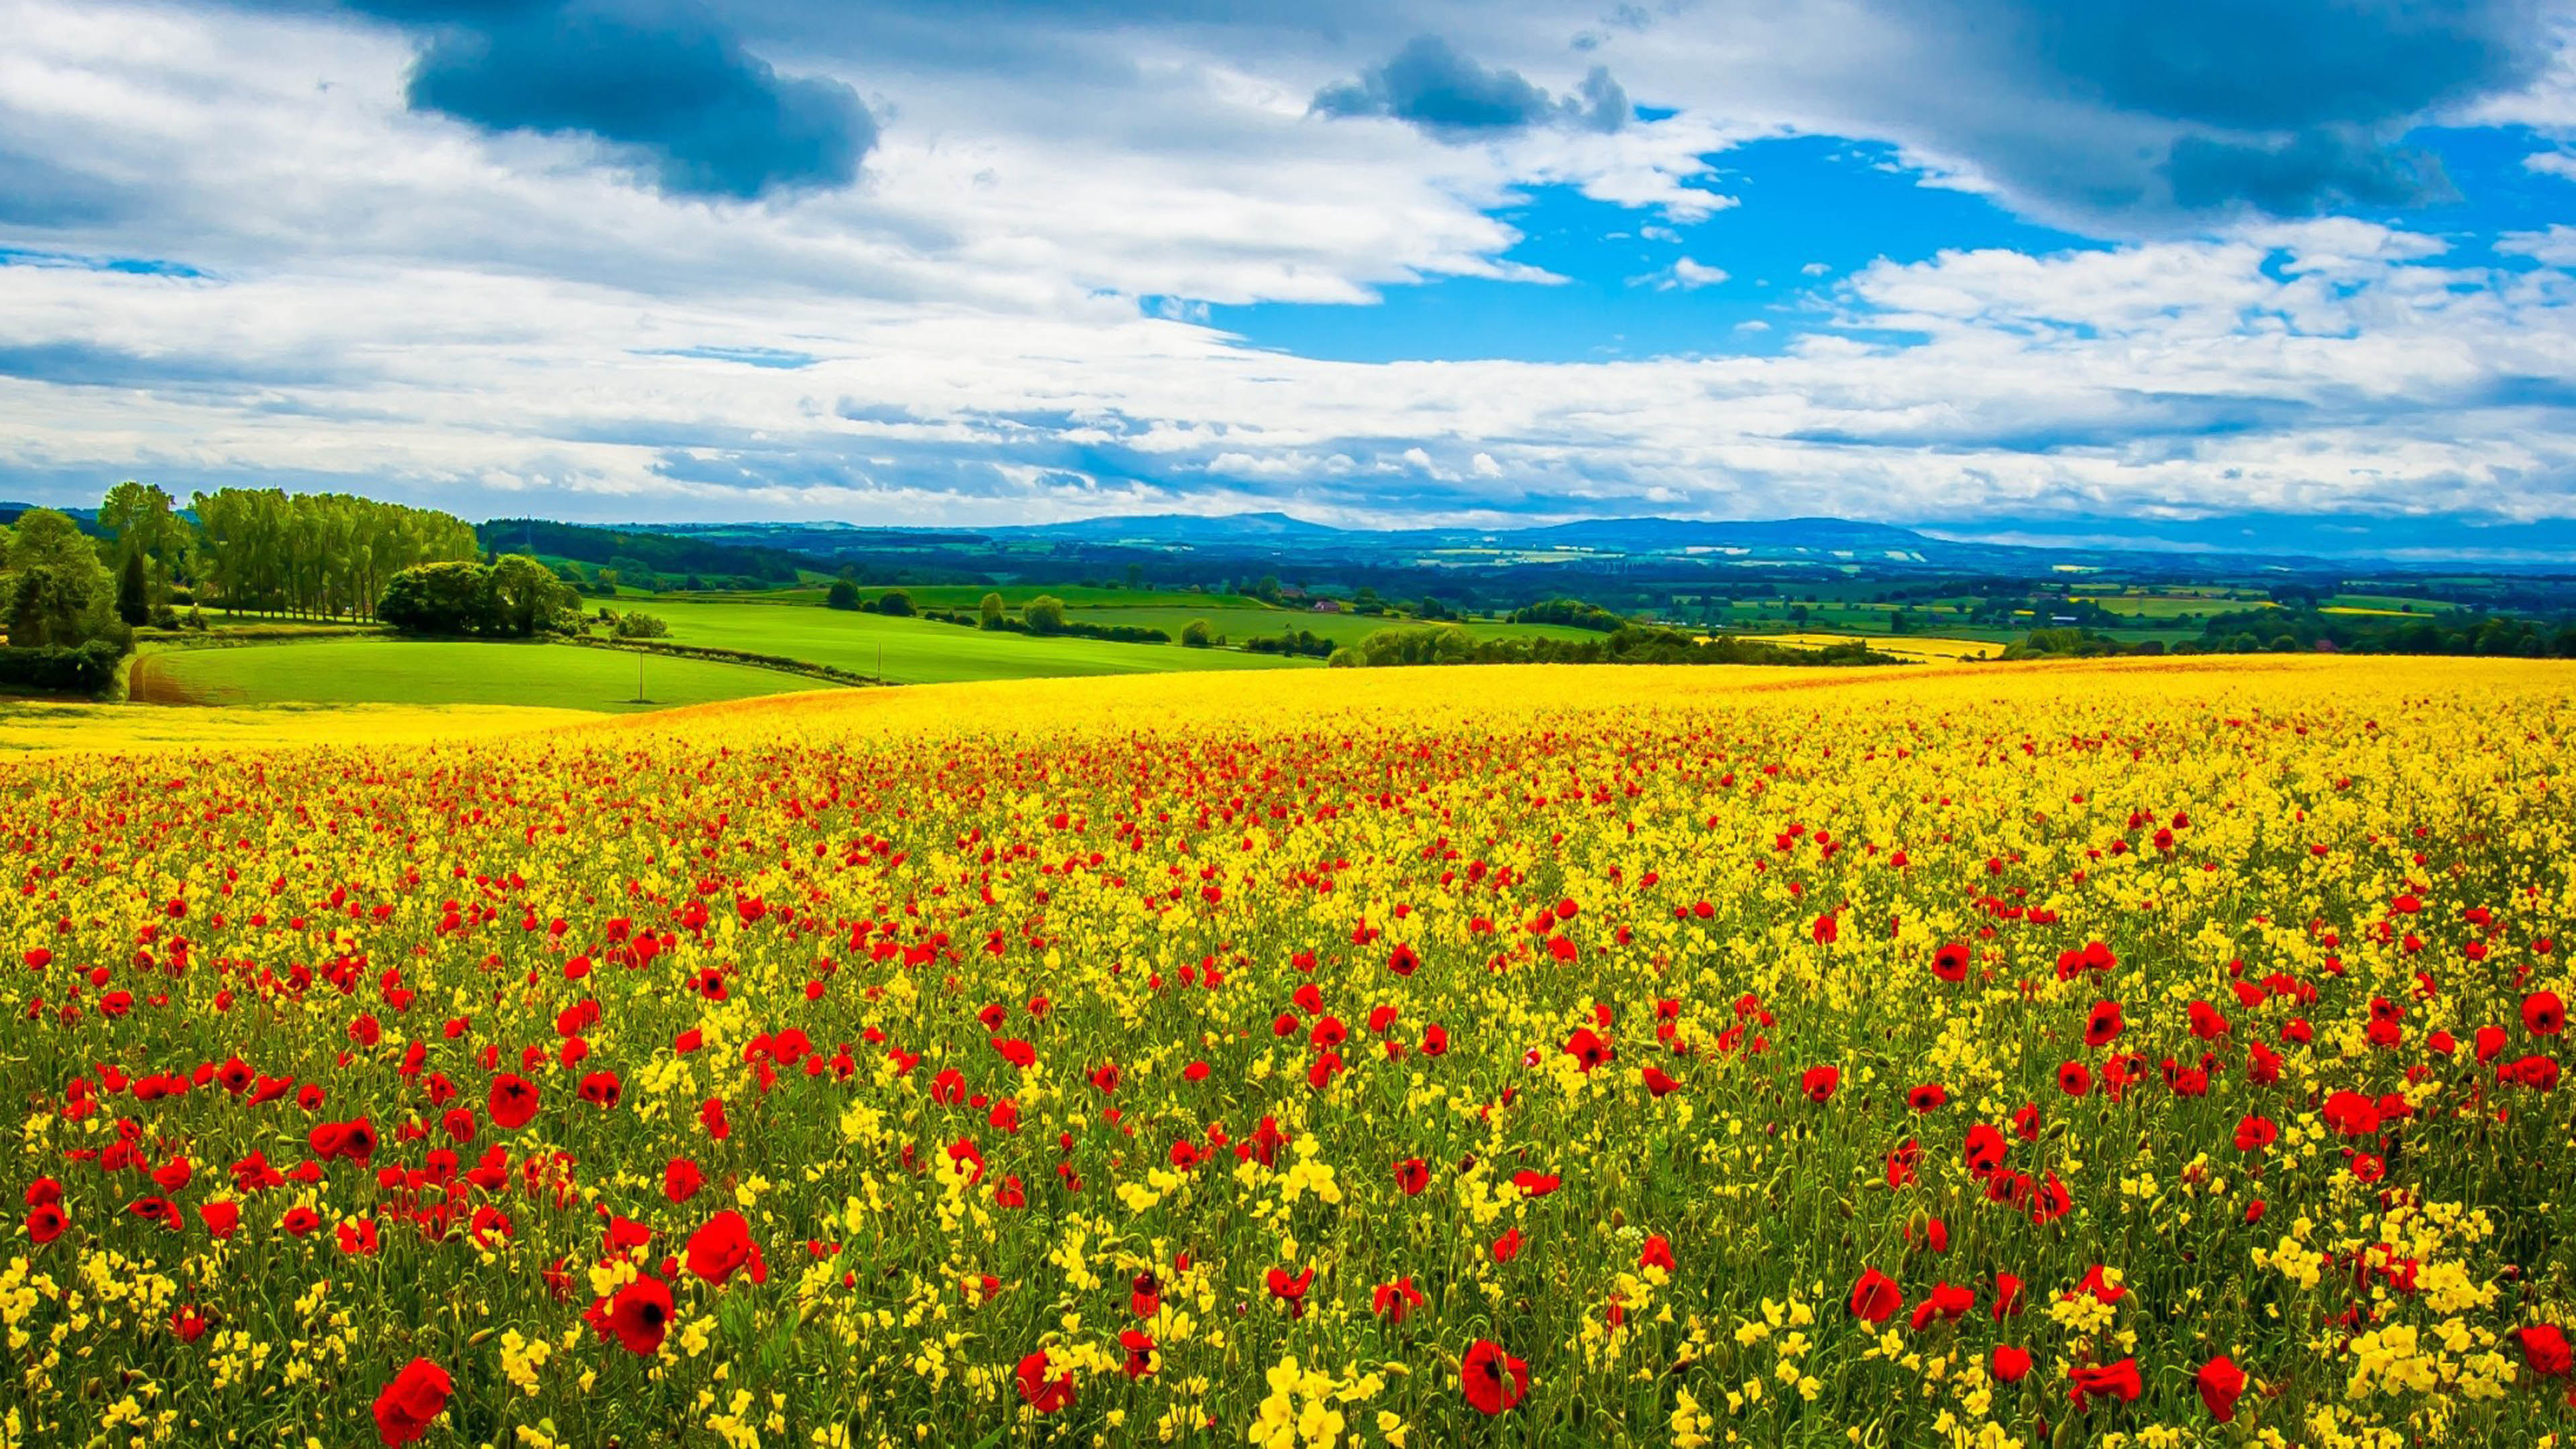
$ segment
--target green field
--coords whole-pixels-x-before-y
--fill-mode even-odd
[[[1235,646],[1255,637],[1274,637],[1285,631],[1305,631],[1341,644],[1353,644],[1382,629],[1426,627],[1421,620],[1340,613],[1318,613],[1259,607],[1210,607],[1156,607],[1134,606],[1068,610],[1069,617],[1082,622],[1164,629],[1176,639],[1191,620],[1206,619],[1215,632]],[[1599,639],[1602,634],[1561,625],[1517,624],[1482,620],[1460,624],[1475,638],[1542,637],[1571,640]]]
[[[927,620],[838,611],[787,603],[726,603],[661,600],[644,609],[669,623],[671,642],[777,655],[828,665],[901,684],[1030,677],[1063,677],[1134,673],[1311,666],[1320,662],[1223,650],[1106,642],[1070,637],[1046,638],[981,630]],[[1127,610],[1112,615],[1123,622]]]
[[[538,706],[608,712],[632,712],[833,686],[808,677],[738,665],[551,644],[343,639],[309,643],[156,651],[137,657],[130,680],[131,696],[141,702],[211,705],[314,703],[460,704]],[[636,703],[639,662],[645,699]]]

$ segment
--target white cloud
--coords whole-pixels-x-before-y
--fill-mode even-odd
[[[1254,350],[1207,324],[1210,303],[1355,303],[1422,278],[1554,279],[1503,256],[1520,238],[1494,214],[1538,182],[1646,211],[1639,234],[1732,207],[1702,173],[1707,152],[1791,127],[1891,137],[1963,185],[1995,185],[1960,157],[2001,113],[1939,94],[1940,59],[1858,0],[1679,13],[1599,50],[1641,102],[1684,110],[1608,134],[1547,131],[1453,147],[1401,126],[1340,124],[1306,114],[1314,88],[1400,42],[1416,18],[1348,6],[1344,39],[1286,26],[1253,44],[1192,25],[1018,36],[1040,78],[882,46],[857,31],[795,67],[844,74],[887,123],[859,188],[755,206],[667,200],[599,169],[579,141],[481,137],[403,109],[404,37],[342,20],[48,0],[0,0],[0,135],[27,152],[79,159],[118,199],[110,214],[43,230],[0,224],[0,247],[186,262],[204,279],[25,264],[0,270],[0,491],[81,497],[118,478],[339,481],[435,501],[600,517],[818,514],[870,521],[996,522],[1137,509],[1277,506],[1348,521],[1632,511],[1921,517],[2189,506],[2568,507],[2576,444],[2527,381],[2576,375],[2576,277],[2442,265],[2441,241],[2356,221],[2235,227],[2056,257],[1982,250],[1865,268],[1824,291],[1834,325],[1765,354],[1586,363],[1329,361]],[[1563,84],[1562,14],[1521,3],[1479,12],[1478,58]],[[2158,132],[2066,101],[2014,124],[2076,127],[2104,147]],[[1682,291],[1726,278],[1687,256],[1643,280]],[[2557,228],[2506,245],[2559,267],[2573,243]]]

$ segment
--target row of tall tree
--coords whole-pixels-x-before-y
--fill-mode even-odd
[[[476,560],[481,552],[473,526],[444,512],[341,494],[290,494],[278,489],[224,489],[193,496],[198,557],[192,569],[198,599],[233,610],[328,618],[371,618],[390,580],[407,568],[430,563]]]

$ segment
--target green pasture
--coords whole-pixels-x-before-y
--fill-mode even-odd
[[[149,651],[135,659],[129,679],[130,696],[141,702],[211,705],[314,703],[464,704],[534,706],[624,713],[832,686],[812,678],[755,667],[558,644],[416,641],[380,638]],[[643,703],[636,702],[640,663]]]

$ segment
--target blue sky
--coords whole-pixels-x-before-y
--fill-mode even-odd
[[[979,524],[1126,512],[1277,509],[1340,524],[1828,514],[2027,535],[2310,515],[2503,523],[2576,517],[2576,8],[2569,0],[1817,0],[1658,0],[1652,4],[972,0],[933,7],[836,0],[0,0],[0,466],[0,497],[85,503],[114,480],[345,488],[485,514]]]

